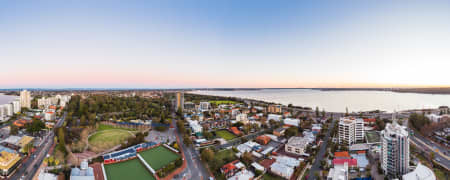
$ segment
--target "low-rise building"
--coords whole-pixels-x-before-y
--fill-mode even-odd
[[[88,166],[88,162],[85,160],[80,163],[80,168],[74,167],[76,168],[72,168],[71,172],[70,177],[71,180],[95,180],[95,178],[93,168]]]
[[[345,163],[342,165],[335,165],[334,168],[330,168],[327,178],[327,180],[348,180],[348,165],[349,164]]]
[[[236,116],[236,121],[241,122],[244,124],[248,124],[249,122],[247,115],[247,114],[242,113],[237,115]]]
[[[21,158],[19,154],[15,151],[11,149],[4,147],[0,145],[0,175],[3,176],[7,176],[16,169],[19,164],[20,164]]]
[[[402,176],[402,179],[407,180],[436,180],[436,177],[432,170],[425,166],[420,163],[419,163],[415,169],[413,171],[406,174]]]
[[[301,155],[305,154],[305,150],[308,144],[308,140],[306,138],[302,137],[300,137],[294,136],[289,139],[285,146],[285,151],[291,153],[299,155]]]

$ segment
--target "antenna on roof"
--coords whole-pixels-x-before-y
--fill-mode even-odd
[[[392,118],[393,124],[397,124],[396,114],[396,110],[395,109],[392,115]]]

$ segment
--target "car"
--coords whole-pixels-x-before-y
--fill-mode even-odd
[[[440,162],[442,160],[439,158],[435,158],[435,161]]]

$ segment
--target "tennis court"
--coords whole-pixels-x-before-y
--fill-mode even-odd
[[[150,171],[146,169],[144,165],[137,159],[131,159],[133,160],[128,160],[123,162],[105,165],[104,166],[106,173],[107,179],[110,180],[121,180],[125,179],[142,180],[155,180],[156,178],[152,175]]]
[[[159,146],[139,153],[142,157],[154,170],[158,170],[169,164],[174,161],[181,157],[177,154],[171,151],[163,146]]]

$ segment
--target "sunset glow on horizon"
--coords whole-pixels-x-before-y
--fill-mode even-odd
[[[70,2],[50,1],[5,1],[0,8],[0,88],[198,88],[322,88],[439,87],[450,87],[450,1],[420,1],[414,2],[378,1],[374,2],[358,1],[297,2],[259,1],[170,1],[129,1],[122,3],[114,1],[74,1]]]

